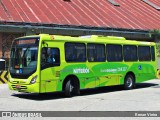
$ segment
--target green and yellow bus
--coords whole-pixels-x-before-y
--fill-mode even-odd
[[[55,35],[43,34],[39,34],[41,35],[36,35],[21,37],[14,40],[12,46],[10,54],[9,79],[8,85],[11,90],[15,90],[20,92],[39,93],[43,93],[63,91],[66,96],[79,95],[81,89],[93,88],[107,86],[119,85],[123,85],[125,89],[131,89],[135,87],[136,83],[138,83],[156,78],[157,67],[156,52],[156,48],[155,43],[151,42],[138,41],[128,40],[122,37],[106,36],[99,36],[95,35],[76,37]]]

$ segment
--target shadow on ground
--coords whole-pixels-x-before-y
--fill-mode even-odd
[[[39,94],[31,93],[23,93],[13,94],[12,96],[24,99],[36,100],[37,101],[47,100],[62,99],[67,98],[65,97],[63,92],[56,92],[54,93]],[[91,89],[81,90],[81,94],[80,96],[94,95],[97,94],[107,93],[119,91],[123,91],[123,89],[124,91],[123,86],[112,86],[108,87],[104,87]],[[160,88],[159,84],[147,83],[139,83],[141,84],[137,84],[135,89],[141,89],[151,87],[156,88]]]

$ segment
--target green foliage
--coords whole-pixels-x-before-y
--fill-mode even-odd
[[[155,30],[151,30],[149,33],[150,37],[151,37],[157,40],[156,44],[157,50],[156,49],[157,55],[157,57],[160,57],[160,29],[153,29]]]
[[[153,29],[155,30],[151,30],[149,33],[150,37],[154,37],[152,36],[156,37],[159,37],[160,35],[160,29]]]

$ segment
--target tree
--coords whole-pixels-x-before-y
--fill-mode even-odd
[[[150,33],[150,38],[151,36],[153,40],[154,39],[156,43],[157,51],[156,49],[157,55],[157,57],[160,57],[160,29],[153,29],[155,30],[151,30]]]

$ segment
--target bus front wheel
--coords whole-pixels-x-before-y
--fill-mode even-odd
[[[127,75],[126,76],[124,82],[124,87],[126,90],[130,90],[130,89],[134,88],[135,84],[135,80],[133,76],[134,75],[129,74]]]
[[[65,85],[65,86],[64,90],[65,94],[66,97],[70,97],[74,95],[79,95],[80,94],[79,85],[76,81],[70,80],[68,80]]]

